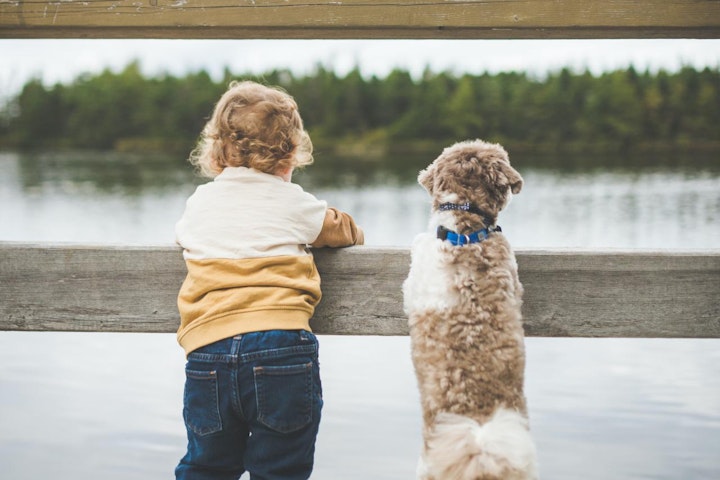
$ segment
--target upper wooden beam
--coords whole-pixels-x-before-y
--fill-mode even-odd
[[[322,0],[299,1],[285,0],[0,0],[0,38],[186,38],[347,39],[432,39],[533,38],[720,38],[720,1],[714,0],[464,0],[344,0],[340,1]]]
[[[720,252],[555,252],[527,251],[517,253],[520,279],[525,288],[523,315],[526,334],[533,336],[581,337],[619,337],[720,338]],[[180,323],[175,299],[185,275],[185,266],[179,249],[171,247],[142,248],[29,245],[0,242],[0,330],[131,332],[174,332]],[[325,249],[314,252],[322,280],[323,298],[312,321],[315,333],[341,335],[404,335],[408,334],[407,319],[402,310],[402,284],[408,273],[410,258],[407,250],[355,247],[340,250]]]

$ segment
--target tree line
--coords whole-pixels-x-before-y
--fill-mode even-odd
[[[342,76],[319,65],[310,74],[298,76],[287,70],[275,70],[260,76],[236,75],[226,69],[221,79],[215,80],[203,70],[179,77],[168,74],[146,78],[138,62],[132,62],[119,72],[106,71],[82,75],[70,83],[46,86],[38,79],[29,80],[18,95],[8,101],[0,113],[0,147],[22,149],[92,149],[188,151],[193,146],[214,105],[231,80],[246,78],[282,87],[294,96],[316,147],[359,155],[416,150],[470,138],[482,138],[518,150],[535,150],[544,152],[583,151],[605,152],[625,150],[681,149],[720,151],[720,69],[685,67],[676,72],[639,72],[632,68],[594,75],[587,71],[578,73],[564,69],[540,78],[517,72],[490,74],[457,74],[427,70],[417,79],[407,71],[396,69],[383,78],[363,76],[357,68]]]

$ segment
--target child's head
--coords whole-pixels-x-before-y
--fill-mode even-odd
[[[313,162],[311,141],[303,126],[296,102],[289,94],[277,88],[265,86],[254,82],[231,82],[228,89],[219,100],[211,117],[204,128],[198,145],[191,155],[190,160],[200,171],[204,175],[211,178],[216,176],[226,167],[249,167],[266,173],[273,174],[292,168],[305,166]]]

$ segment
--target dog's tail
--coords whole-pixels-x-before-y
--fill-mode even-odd
[[[508,480],[537,480],[536,451],[535,446],[529,432],[527,419],[517,411],[500,408],[484,425],[469,417],[443,412],[437,415],[433,430],[428,439],[424,456],[424,468],[431,478],[446,480],[461,480],[494,478]]]

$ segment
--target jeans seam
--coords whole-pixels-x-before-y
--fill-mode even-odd
[[[240,370],[238,363],[235,363],[232,368],[232,373],[231,377],[232,385],[232,399],[233,409],[238,418],[245,422],[247,421],[244,411],[242,407],[241,391],[239,383],[240,374],[239,370]]]
[[[237,361],[237,355],[224,354],[214,353],[209,353],[193,352],[188,355],[187,360],[190,361],[196,361],[206,363],[216,363],[231,364]]]
[[[303,345],[273,349],[247,353],[239,355],[239,363],[247,363],[262,359],[279,358],[286,356],[298,354],[315,354],[317,351],[317,347],[315,344]]]

